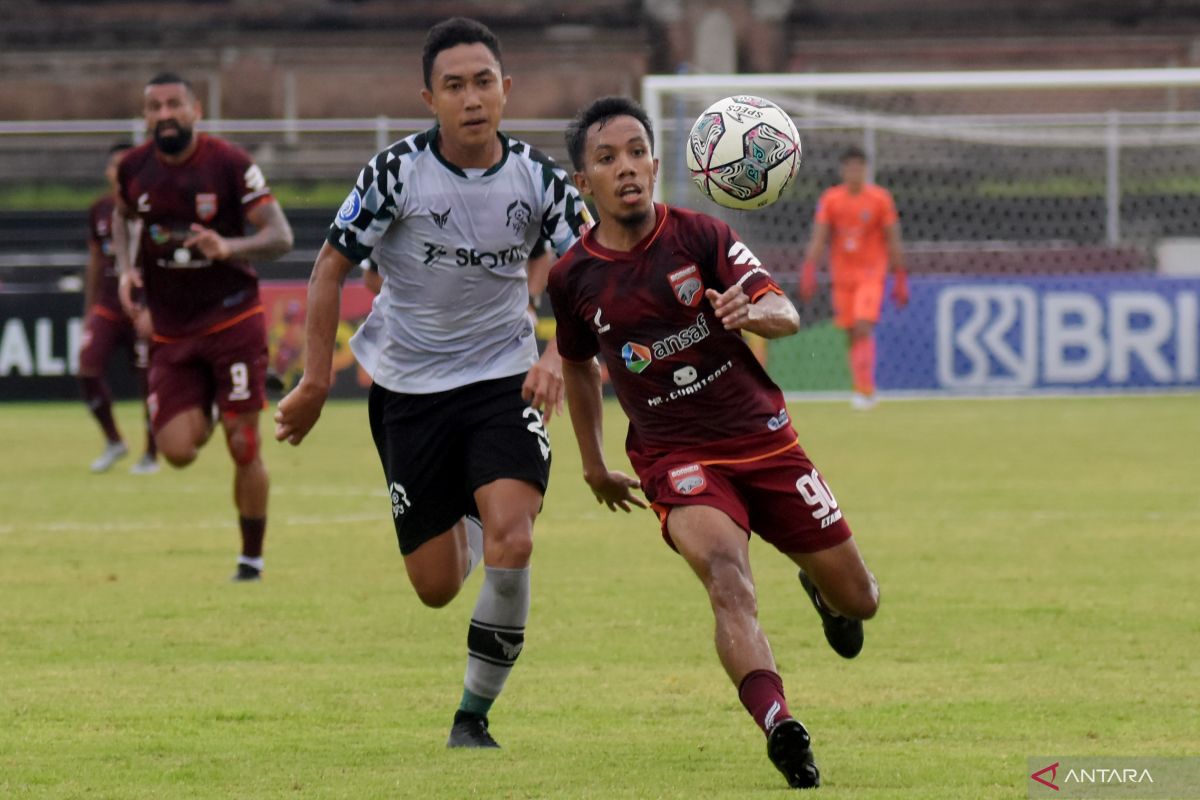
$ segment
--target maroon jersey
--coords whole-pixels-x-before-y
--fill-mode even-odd
[[[89,240],[98,247],[100,254],[100,275],[93,303],[117,314],[123,318],[124,314],[119,300],[117,267],[113,251],[111,231],[112,216],[115,203],[111,195],[105,195],[94,202],[88,210]]]
[[[138,250],[138,265],[142,268],[148,306],[156,335],[173,338],[184,337],[204,332],[258,304],[258,278],[252,266],[245,260],[210,261],[197,249],[182,246],[194,222],[227,237],[245,236],[245,218],[253,207],[272,198],[263,175],[245,151],[218,138],[197,133],[197,146],[191,157],[183,164],[168,164],[158,157],[152,140],[132,150],[120,161],[118,176],[121,198],[128,212],[142,220],[142,229]]]
[[[738,332],[726,331],[703,294],[708,287],[722,292],[738,283],[753,301],[768,291],[782,291],[729,226],[707,215],[656,204],[657,228],[629,252],[610,251],[596,242],[593,229],[571,248],[551,270],[548,287],[557,322],[557,341],[562,358],[584,362],[599,353],[606,363],[617,397],[630,421],[626,446],[634,467],[640,472],[669,454],[738,451],[748,455],[796,441],[781,392],[764,371]]]

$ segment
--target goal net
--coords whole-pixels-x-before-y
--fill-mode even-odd
[[[642,97],[656,127],[661,200],[715,214],[730,223],[793,294],[805,323],[800,335],[769,344],[768,369],[787,391],[840,392],[850,388],[843,333],[833,327],[827,283],[812,303],[802,304],[794,293],[819,194],[839,181],[838,154],[850,144],[866,150],[872,179],[891,191],[899,209],[913,297],[904,310],[886,304],[877,332],[879,389],[885,393],[1009,393],[1197,389],[1200,288],[1200,69],[1020,72],[647,76]],[[726,211],[707,200],[690,184],[683,156],[687,132],[702,109],[730,94],[758,94],[788,110],[802,135],[803,157],[796,179],[775,205],[751,212]]]

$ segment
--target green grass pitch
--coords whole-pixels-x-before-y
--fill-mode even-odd
[[[82,405],[0,405],[0,798],[768,798],[788,791],[715,658],[708,601],[683,562],[660,542],[653,514],[612,515],[594,502],[579,476],[578,456],[566,421],[553,421],[554,474],[535,540],[533,605],[526,650],[491,718],[502,752],[448,752],[443,744],[461,689],[466,628],[480,576],[444,611],[422,608],[406,582],[362,402],[331,403],[312,437],[299,450],[271,443],[266,450],[273,483],[265,581],[258,585],[230,585],[236,546],[228,460],[218,440],[187,470],[140,478],[126,474],[131,458],[103,477],[86,472],[101,443]],[[811,729],[827,798],[1024,798],[1029,755],[1175,756],[1200,754],[1200,595],[1195,574],[1200,557],[1200,416],[1195,395],[1126,398],[891,402],[859,415],[839,403],[800,403],[791,408],[803,442],[835,491],[884,593],[861,658],[844,663],[829,650],[789,562],[756,540],[752,548],[763,625],[771,639],[793,710]],[[613,464],[622,464],[623,419],[610,406],[607,436]],[[124,403],[118,411],[125,431],[136,430],[136,407]]]

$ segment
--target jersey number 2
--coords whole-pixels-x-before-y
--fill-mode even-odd
[[[544,460],[548,460],[550,455],[550,446],[548,436],[544,426],[541,414],[535,409],[531,407],[526,407],[522,413],[523,418],[531,419],[525,427],[537,437],[539,447]]]

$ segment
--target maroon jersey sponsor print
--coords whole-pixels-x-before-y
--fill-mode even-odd
[[[769,291],[780,292],[776,283],[728,225],[706,215],[656,204],[656,229],[628,253],[602,248],[591,231],[554,266],[548,284],[557,320],[557,340],[562,357],[581,362],[597,355],[604,359],[620,402],[630,421],[626,446],[635,469],[641,471],[665,455],[737,438],[754,451],[795,441],[795,433],[782,414],[785,398],[748,349],[740,333],[726,331],[703,294],[706,287],[722,292],[739,283],[752,300]]]
[[[261,172],[246,152],[226,141],[204,134],[198,134],[196,152],[183,164],[168,164],[159,158],[151,141],[131,150],[120,163],[117,174],[123,206],[143,223],[138,252],[138,265],[142,268],[147,300],[156,334],[174,338],[198,334],[258,304],[257,274],[246,260],[209,261],[198,249],[183,246],[193,224],[203,225],[228,238],[246,235],[246,214],[255,206],[272,198]]]

